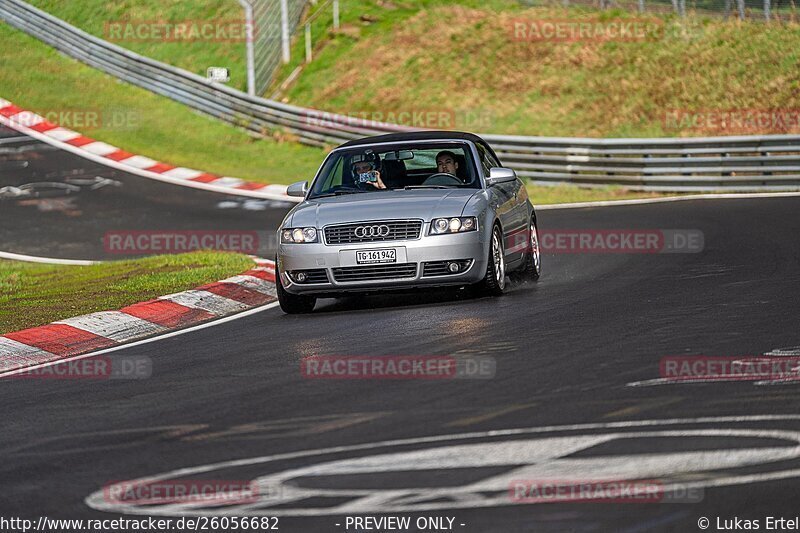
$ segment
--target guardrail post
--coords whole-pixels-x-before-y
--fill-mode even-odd
[[[764,12],[765,20],[769,22],[771,14],[770,12],[771,8],[771,4],[770,0],[764,0]]]
[[[745,19],[745,5],[744,0],[737,0],[739,16],[740,21]]]
[[[281,27],[282,49],[282,57],[283,63],[289,63],[290,59],[290,44],[289,25],[288,0],[280,0],[281,10]]]
[[[644,0],[638,0],[638,10],[640,13],[644,13],[645,11],[645,7]]]

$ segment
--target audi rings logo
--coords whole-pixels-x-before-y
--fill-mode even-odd
[[[378,237],[384,237],[388,236],[391,230],[388,225],[373,225],[371,226],[360,226],[355,228],[354,232],[355,236],[359,238]]]

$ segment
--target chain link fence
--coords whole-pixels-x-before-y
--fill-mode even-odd
[[[248,92],[252,95],[262,95],[269,85],[280,63],[289,61],[288,53],[291,39],[295,32],[308,0],[239,0],[245,11],[251,30],[251,34],[248,39]]]

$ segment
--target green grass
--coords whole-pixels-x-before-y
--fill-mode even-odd
[[[94,138],[169,163],[261,182],[286,184],[313,176],[324,155],[324,151],[289,142],[255,138],[227,124],[202,116],[175,102],[124,83],[59,54],[51,48],[0,22],[0,55],[5,59],[0,64],[0,95],[27,109],[44,114],[64,110],[123,110],[135,119],[121,128],[105,127],[81,131]],[[577,198],[600,199],[639,197],[639,193],[625,193],[618,190],[598,191],[566,186],[556,188],[531,186],[535,203],[573,201]],[[85,87],[91,87],[93,97],[87,104]],[[33,63],[37,69],[29,68]]]
[[[189,23],[204,21],[224,27],[227,22],[244,20],[243,9],[236,0],[82,0],[29,0],[32,5],[68,22],[85,31],[141,54],[204,76],[207,68],[211,66],[230,68],[231,80],[227,85],[246,91],[246,77],[245,43],[236,37],[232,39],[195,39],[178,42],[174,40],[116,38],[112,31],[116,24],[123,21],[131,27],[140,24],[149,29],[148,23],[158,22],[177,23]]]
[[[620,186],[610,186],[598,188],[580,188],[571,184],[547,186],[534,185],[529,183],[527,189],[532,202],[535,206],[551,204],[615,200],[624,200],[642,198],[657,198],[667,196],[675,196],[677,193],[645,192],[630,191]]]
[[[167,294],[193,288],[238,274],[254,265],[247,256],[231,253],[202,251],[176,255],[166,255],[86,266],[47,265],[0,260],[0,334],[45,324],[57,320],[98,311],[112,310]]]
[[[795,110],[800,107],[800,27],[797,23],[776,24],[730,21],[692,16],[683,21],[671,16],[644,15],[667,30],[655,39],[623,42],[519,42],[511,38],[514,20],[632,21],[644,16],[615,10],[600,12],[575,8],[526,8],[511,2],[481,3],[475,6],[410,1],[367,5],[357,2],[345,4],[343,31],[329,37],[320,33],[315,57],[283,96],[284,101],[348,114],[432,110],[449,113],[456,128],[482,132],[554,136],[644,137],[740,133],[670,125],[666,118],[671,111],[721,111],[743,109],[772,109]],[[779,127],[751,133],[784,133]],[[285,79],[294,64],[283,69],[278,79]],[[378,21],[367,24],[360,20],[362,14]],[[796,123],[789,131],[800,131]]]
[[[288,183],[312,177],[325,153],[321,150],[271,138],[257,139],[240,129],[197,113],[179,103],[124,83],[71,59],[64,57],[48,46],[0,22],[0,97],[10,100],[19,106],[46,115],[67,111],[61,118],[84,117],[86,113],[96,111],[106,117],[120,111],[125,119],[122,124],[102,123],[96,128],[72,127],[93,138],[172,164],[266,183]]]

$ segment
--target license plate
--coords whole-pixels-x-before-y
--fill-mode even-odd
[[[359,264],[386,263],[396,263],[396,249],[379,249],[377,250],[370,250],[356,251],[356,263]]]

